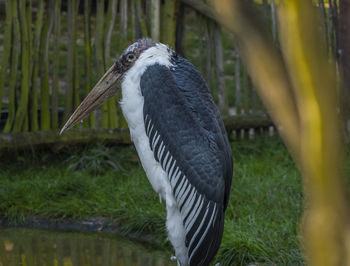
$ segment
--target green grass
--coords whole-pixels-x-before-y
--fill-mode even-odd
[[[8,218],[13,222],[24,220],[28,216],[34,215],[51,219],[91,217],[109,217],[122,226],[122,230],[143,233],[153,233],[165,243],[166,237],[164,204],[160,203],[158,195],[153,191],[141,167],[134,149],[130,147],[107,147],[98,144],[97,146],[66,148],[57,152],[42,151],[2,155],[0,169],[0,215]],[[279,139],[269,139],[259,138],[255,140],[243,140],[232,142],[233,153],[235,160],[235,171],[229,204],[226,214],[225,229],[222,244],[216,259],[224,265],[245,265],[249,263],[284,265],[289,264],[297,265],[303,263],[298,241],[298,223],[302,210],[301,177],[285,148]],[[85,162],[76,168],[78,157]],[[101,166],[104,170],[98,172],[93,164]]]

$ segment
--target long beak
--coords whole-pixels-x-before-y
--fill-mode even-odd
[[[86,97],[71,116],[63,127],[59,134],[61,134],[67,130],[71,129],[75,125],[86,117],[93,111],[102,105],[105,101],[114,96],[117,90],[120,86],[122,74],[116,72],[114,64],[104,75]]]

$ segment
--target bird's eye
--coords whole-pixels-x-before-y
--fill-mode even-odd
[[[130,62],[133,62],[136,58],[136,57],[133,53],[129,53],[127,56],[127,60]]]

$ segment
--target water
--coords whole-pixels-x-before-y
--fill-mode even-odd
[[[112,235],[97,233],[85,233],[54,231],[33,229],[15,228],[0,228],[0,266],[15,266],[19,265],[28,266],[38,266],[42,265],[49,266],[116,266],[141,266],[153,265],[157,266],[170,265],[175,266],[176,263],[170,261],[170,255],[162,251],[158,251],[145,245],[123,238]]]

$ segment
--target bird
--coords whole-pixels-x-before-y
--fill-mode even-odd
[[[143,38],[130,45],[107,71],[73,113],[61,130],[61,134],[75,125],[100,106],[120,89],[122,94],[120,105],[129,128],[131,137],[147,177],[156,193],[166,202],[166,226],[168,238],[174,249],[176,262],[181,266],[207,265],[212,261],[220,246],[224,227],[224,215],[228,205],[233,173],[233,157],[227,134],[218,109],[212,97],[208,86],[203,77],[193,64],[179,55],[169,46],[148,38]]]

